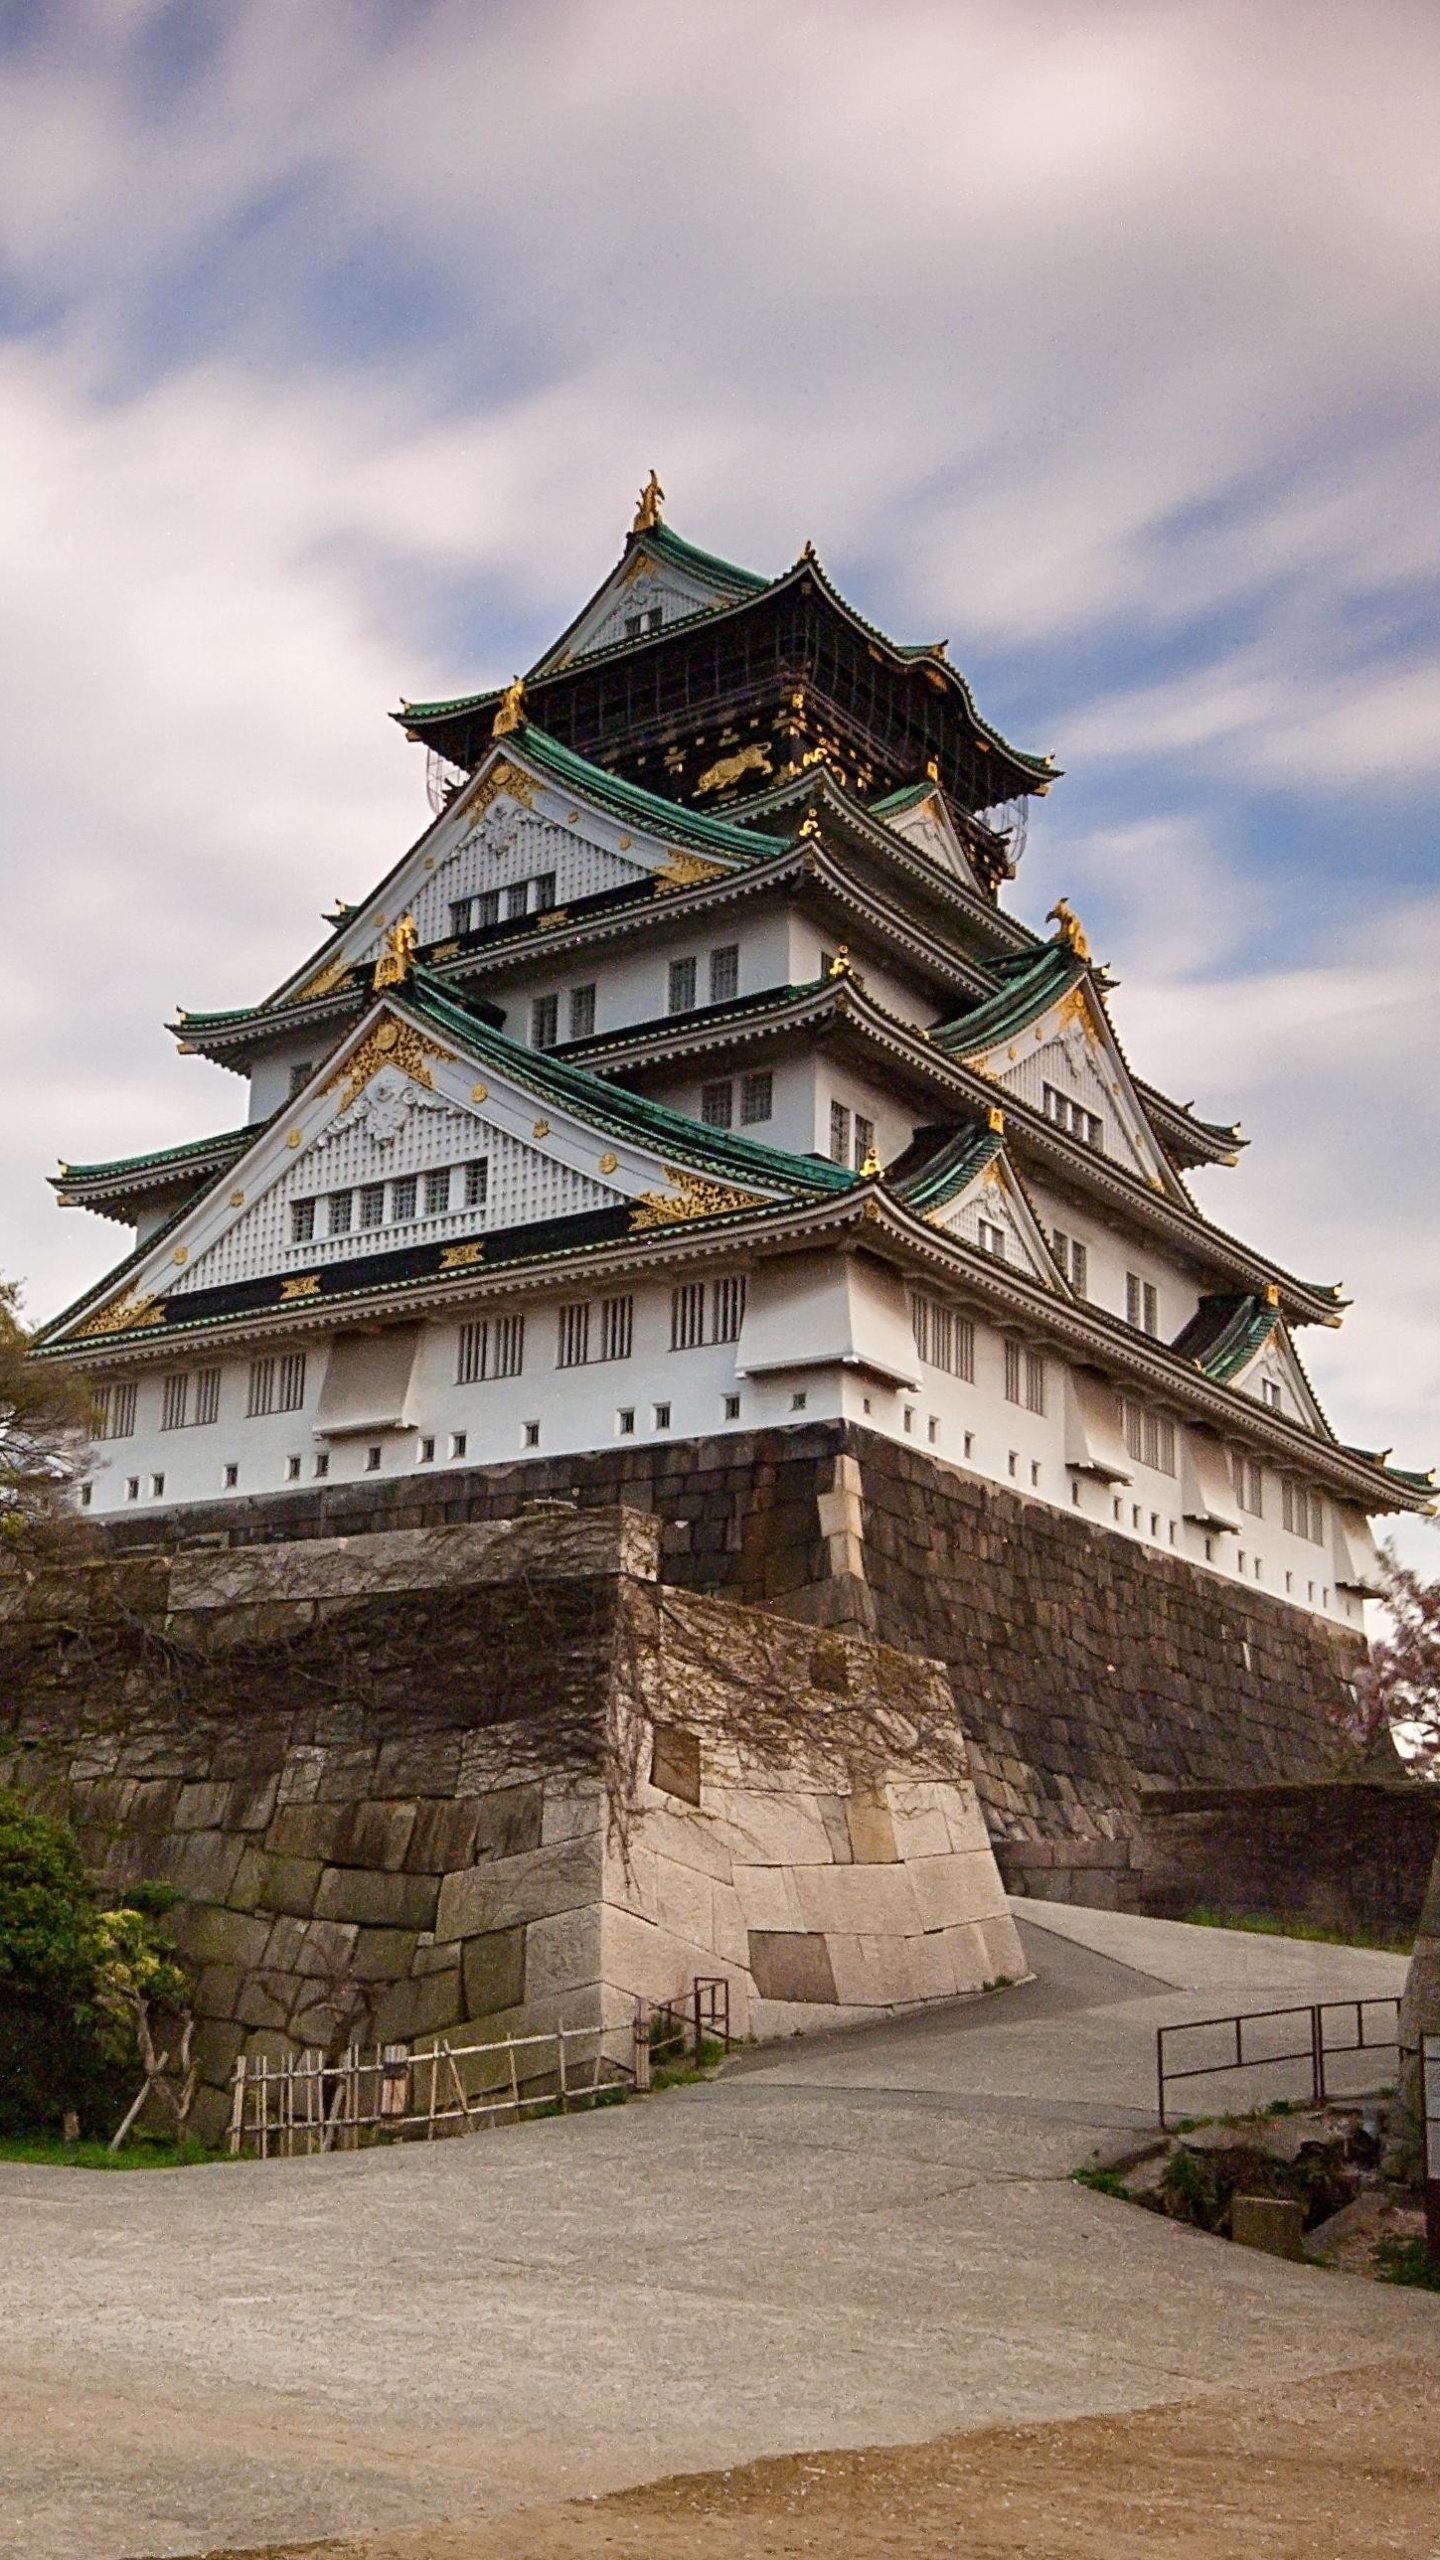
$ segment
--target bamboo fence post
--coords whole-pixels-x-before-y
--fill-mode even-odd
[[[243,2053],[237,2057],[233,2070],[231,2108],[228,2132],[228,2146],[231,2157],[239,2156],[242,2146],[246,2083],[247,2058]]]
[[[514,2038],[512,2033],[507,2042],[512,2101],[517,2126],[522,2120],[519,2086],[516,2067]]]
[[[473,2133],[474,2127],[464,2086],[456,2061],[447,2040],[442,2040],[441,2048],[454,2089],[461,2115],[464,2133],[468,2136]]]
[[[557,2048],[558,2064],[557,2068],[559,2111],[563,2114],[568,2113],[568,2091],[566,2067],[566,2030],[562,2021],[557,2024]]]

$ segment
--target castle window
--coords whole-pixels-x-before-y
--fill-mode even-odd
[[[1284,1526],[1287,1531],[1318,1544],[1324,1541],[1324,1506],[1321,1496],[1300,1482],[1285,1477],[1282,1481],[1282,1502]]]
[[[194,1419],[197,1426],[209,1425],[217,1421],[219,1412],[221,1369],[212,1366],[197,1373],[195,1382],[196,1392]]]
[[[328,1195],[328,1232],[333,1235],[350,1231],[352,1221],[352,1194],[347,1190]]]
[[[382,1462],[382,1448],[380,1444],[373,1444],[366,1448],[366,1472],[376,1472],[380,1470]]]
[[[1269,1409],[1279,1411],[1282,1407],[1282,1391],[1278,1381],[1263,1378],[1260,1383],[1260,1401]]]
[[[1132,1272],[1126,1274],[1126,1321],[1133,1328],[1153,1337],[1159,1334],[1158,1293],[1155,1285]]]
[[[1051,1240],[1054,1257],[1062,1276],[1068,1281],[1076,1296],[1083,1299],[1088,1295],[1088,1250],[1086,1244],[1057,1229],[1053,1232]]]
[[[413,1175],[396,1179],[392,1188],[391,1216],[397,1222],[407,1222],[415,1219],[418,1202],[418,1178]]]
[[[449,1447],[451,1459],[462,1459],[467,1455],[468,1445],[468,1436],[464,1431],[451,1434]]]
[[[677,1286],[672,1292],[672,1327],[671,1350],[699,1347],[704,1338],[705,1290],[703,1281]]]
[[[134,1381],[111,1383],[97,1389],[92,1408],[92,1431],[95,1439],[120,1439],[134,1435],[136,1422],[137,1388]]]
[[[227,1462],[223,1470],[223,1488],[229,1490],[238,1488],[239,1472],[238,1462]]]
[[[713,1284],[713,1340],[721,1343],[738,1340],[743,1322],[746,1302],[746,1280],[744,1274],[719,1278]]]
[[[741,1401],[739,1393],[728,1393],[723,1399],[723,1418],[728,1421],[736,1421],[740,1419]]]
[[[918,1357],[924,1362],[968,1382],[974,1382],[975,1327],[973,1321],[929,1296],[917,1294],[911,1298],[912,1323]]]
[[[293,1411],[302,1409],[305,1401],[306,1379],[306,1354],[299,1353],[282,1356],[278,1363],[277,1395],[274,1409],[278,1411]]]
[[[1238,1449],[1232,1452],[1232,1479],[1237,1500],[1242,1508],[1257,1518],[1263,1515],[1263,1472],[1260,1464]]]
[[[773,1110],[773,1076],[770,1070],[748,1073],[741,1079],[741,1125],[750,1125],[771,1120]]]
[[[1176,1471],[1176,1439],[1174,1422],[1168,1417],[1157,1414],[1132,1399],[1122,1398],[1121,1405],[1123,1431],[1127,1451],[1136,1461],[1173,1477]]]
[[[1025,1405],[1028,1410],[1038,1415],[1044,1415],[1046,1403],[1046,1383],[1045,1362],[1042,1354],[1027,1349],[1025,1356]]]
[[[1046,1117],[1096,1151],[1104,1153],[1104,1130],[1102,1120],[1056,1087],[1047,1083],[1043,1087],[1043,1108]]]
[[[832,1161],[841,1166],[849,1163],[850,1145],[851,1113],[843,1104],[832,1100],[830,1107],[830,1129],[829,1152]]]
[[[712,1004],[731,1000],[738,994],[739,946],[727,946],[711,951],[709,963],[709,997]]]
[[[126,1481],[126,1501],[138,1501],[140,1492],[140,1480],[138,1476],[131,1476]]]
[[[619,1436],[633,1436],[635,1431],[635,1408],[622,1408],[617,1410],[617,1432]]]
[[[1023,1358],[1021,1346],[1016,1342],[1007,1340],[1004,1347],[1004,1394],[1008,1402],[1018,1405],[1023,1401]]]
[[[325,1479],[329,1473],[330,1460],[328,1451],[323,1451],[316,1454],[313,1466],[313,1474],[316,1479]]]
[[[875,1149],[875,1126],[874,1121],[857,1112],[854,1122],[853,1157],[854,1170],[860,1172]]]
[[[250,1363],[247,1413],[250,1418],[267,1415],[275,1409],[275,1377],[276,1363],[273,1358],[264,1358]]]
[[[653,1426],[656,1431],[668,1431],[671,1426],[671,1404],[666,1401],[656,1403],[653,1408]]]
[[[436,1450],[436,1439],[432,1436],[426,1436],[421,1438],[419,1450],[419,1463],[428,1464],[435,1460]]]
[[[692,956],[670,962],[668,973],[668,1011],[671,1015],[694,1009],[697,997],[697,961]]]
[[[358,1196],[359,1215],[358,1223],[361,1230],[377,1228],[384,1223],[385,1205],[385,1187],[382,1182],[361,1186]]]
[[[480,894],[472,903],[471,914],[471,930],[482,930],[495,927],[501,920],[501,897],[498,889]],[[523,902],[518,912],[524,912]],[[513,913],[518,911],[512,907],[509,912]]]
[[[486,1206],[488,1197],[488,1157],[470,1162],[465,1168],[465,1207]]]
[[[462,937],[471,930],[472,910],[474,903],[470,898],[450,902],[451,934],[456,937]]]
[[[538,1050],[549,1050],[558,1044],[558,1022],[559,1002],[558,995],[550,994],[533,1000],[531,1007],[531,1045]]]
[[[606,1361],[628,1359],[632,1354],[634,1299],[629,1294],[605,1299],[601,1303],[600,1358]]]
[[[585,1301],[559,1307],[558,1314],[557,1365],[561,1367],[584,1365],[589,1359],[589,1330],[590,1308]]]
[[[312,1240],[315,1232],[316,1201],[312,1198],[292,1201],[290,1205],[290,1241],[295,1242]]]
[[[288,1095],[292,1100],[304,1089],[314,1072],[314,1062],[309,1060],[292,1063],[289,1070]]]
[[[503,892],[503,918],[509,922],[526,916],[529,906],[529,882],[524,881],[509,885]]]
[[[556,874],[552,872],[544,875],[537,875],[529,885],[533,893],[533,907],[536,912],[548,911],[554,907],[556,892]]]
[[[594,983],[570,990],[568,1010],[568,1036],[572,1041],[592,1036],[595,1028],[597,990]]]
[[[152,1499],[162,1499],[165,1492],[165,1475],[161,1473],[154,1473],[150,1480]]]
[[[187,1374],[182,1373],[166,1377],[163,1381],[161,1429],[166,1431],[184,1427],[188,1419],[189,1379]]]
[[[732,1127],[733,1113],[733,1085],[728,1081],[706,1084],[701,1091],[701,1119],[705,1125],[726,1129]]]
[[[451,1172],[449,1167],[427,1172],[424,1182],[424,1207],[427,1217],[447,1212],[450,1204]]]
[[[456,1383],[465,1384],[520,1375],[523,1369],[524,1315],[518,1313],[460,1327]]]
[[[297,1454],[293,1454],[287,1457],[286,1468],[287,1482],[299,1482],[302,1471],[302,1458]]]
[[[998,1261],[1005,1261],[1007,1241],[1004,1229],[981,1217],[977,1223],[977,1238],[980,1249]]]

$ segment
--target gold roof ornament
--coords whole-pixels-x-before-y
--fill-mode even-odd
[[[841,943],[830,961],[827,974],[832,979],[841,978],[852,974],[852,965],[847,944]]]
[[[524,679],[518,674],[503,692],[492,723],[492,737],[497,738],[513,733],[521,726],[525,716],[523,707],[524,693]]]
[[[873,1143],[867,1150],[859,1169],[861,1179],[868,1179],[880,1177],[883,1168]]]
[[[647,481],[638,496],[636,511],[631,530],[632,536],[653,530],[661,521],[661,510],[665,493],[652,466]]]
[[[408,977],[418,939],[418,933],[413,915],[407,912],[387,933],[384,951],[375,966],[373,987],[377,988],[402,985]]]
[[[1048,912],[1046,920],[1056,922],[1059,928],[1059,936],[1082,962],[1091,959],[1090,945],[1079,920],[1065,899],[1061,896]]]

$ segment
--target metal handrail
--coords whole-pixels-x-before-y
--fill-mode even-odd
[[[1399,1995],[1369,1995],[1352,1999],[1283,2006],[1258,2012],[1236,2013],[1160,2026],[1156,2032],[1157,2111],[1160,2129],[1167,2132],[1166,2090],[1177,2082],[1238,2070],[1261,2070],[1285,2063],[1304,2062],[1310,2065],[1313,2104],[1324,2104],[1327,2098],[1326,2063],[1333,2056],[1361,2051],[1397,2049]],[[1182,2068],[1166,2069],[1166,2038],[1222,2027],[1234,2029],[1235,2049],[1233,2059]],[[1248,2056],[1244,2049],[1244,2028],[1251,2023],[1284,2018],[1305,2019],[1308,2031],[1305,2043],[1280,2053]],[[1326,2037],[1325,2018],[1333,2011],[1354,2013],[1356,2032],[1354,2042],[1341,2042]],[[1396,2032],[1386,2037],[1367,2036],[1365,2012],[1382,2007],[1390,2011]]]

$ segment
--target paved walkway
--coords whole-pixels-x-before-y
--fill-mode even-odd
[[[1271,1944],[1286,1998],[1396,1979],[1396,1960],[1251,1940],[1241,1956],[1228,1933],[1125,1937],[1164,1927],[1021,1906],[1036,1980],[1004,1994],[870,2032],[746,2056],[720,2083],[606,2113],[417,2150],[125,2177],[0,2166],[5,2319],[0,2342],[0,2552],[29,2560],[117,2560],[463,2516],[796,2447],[921,2439],[961,2425],[1122,2409],[1409,2354],[1440,2360],[1440,2301],[1243,2253],[1076,2188],[1065,2173],[1098,2142],[1154,2111],[1146,2080],[1155,2018],[1218,2008],[1216,1972]]]

